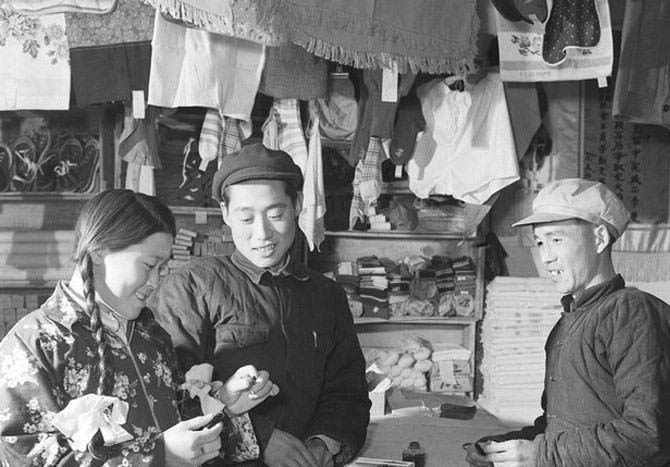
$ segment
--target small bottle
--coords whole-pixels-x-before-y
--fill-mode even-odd
[[[422,449],[418,441],[411,441],[407,449],[403,450],[402,457],[402,461],[409,461],[414,462],[415,467],[425,467],[426,454],[424,449]]]

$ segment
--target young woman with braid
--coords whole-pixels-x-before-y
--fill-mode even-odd
[[[223,441],[227,450],[232,439],[247,451],[256,438],[246,431],[250,424],[246,415],[225,426],[240,433],[226,433],[222,422],[206,427],[214,416],[205,414],[182,422],[182,379],[169,335],[156,322],[144,302],[158,285],[160,272],[170,256],[175,224],[171,211],[155,198],[127,190],[110,190],[99,194],[85,204],[76,224],[75,270],[69,282],[60,282],[44,305],[20,321],[0,343],[0,462],[3,467],[43,466],[135,466],[170,467],[197,466],[219,455]],[[229,414],[242,414],[276,391],[266,372],[245,366],[228,380],[216,394]]]

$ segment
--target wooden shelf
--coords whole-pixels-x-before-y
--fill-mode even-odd
[[[413,192],[410,189],[408,180],[399,180],[387,182],[383,182],[381,186],[381,193],[387,195],[410,195],[415,196]]]
[[[346,238],[367,239],[393,239],[397,240],[401,239],[414,240],[450,240],[467,241],[471,242],[481,240],[476,236],[465,236],[461,234],[453,233],[441,233],[405,231],[362,231],[349,230],[345,231],[325,231],[326,236]]]
[[[335,140],[321,137],[321,143],[322,147],[333,148],[339,150],[347,150],[351,149],[352,141],[342,140]]]
[[[73,200],[75,201],[86,200],[95,196],[98,192],[82,193],[71,193],[49,192],[5,192],[0,194],[0,202],[11,201],[18,201],[35,202],[42,201],[49,202],[68,201]]]
[[[6,289],[48,289],[52,290],[58,282],[57,280],[0,280],[0,289],[3,289],[2,292],[7,293]]]
[[[203,207],[181,206],[168,206],[174,215],[189,215],[194,216],[197,211],[205,212],[209,215],[221,215],[221,209],[216,207]]]
[[[474,317],[456,317],[452,318],[434,317],[412,317],[406,316],[401,318],[392,318],[388,319],[360,317],[354,319],[354,324],[358,325],[373,324],[423,324],[446,325],[457,325],[464,326],[472,324],[478,320]]]

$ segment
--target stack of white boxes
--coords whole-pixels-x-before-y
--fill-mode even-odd
[[[544,345],[550,331],[559,318],[562,310],[560,302],[561,295],[556,290],[551,280],[542,278],[529,278],[499,277],[489,284],[481,336],[483,355],[480,369],[483,377],[483,391],[478,400],[481,406],[505,422],[512,424],[528,424],[541,413],[541,396],[544,383],[545,361]]]

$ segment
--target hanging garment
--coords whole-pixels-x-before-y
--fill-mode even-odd
[[[221,116],[218,110],[214,109],[208,109],[205,115],[202,126],[198,143],[198,152],[201,158],[201,162],[198,169],[202,171],[206,170],[208,164],[212,161],[219,161],[221,146],[223,137],[222,132],[224,124]]]
[[[304,49],[294,44],[285,44],[278,47],[266,47],[266,58],[259,89],[260,92],[274,98],[283,99],[288,98],[306,100],[325,97],[327,93],[328,62],[327,61],[308,52]]]
[[[351,165],[356,164],[367,151],[367,145],[371,137],[386,138],[392,138],[398,102],[388,102],[382,101],[382,70],[363,70],[360,85],[359,112],[359,124],[355,133],[353,142],[349,152],[348,160]],[[397,95],[399,99],[408,94],[416,77],[414,74],[401,74],[398,78],[398,88]]]
[[[0,32],[3,36],[0,46],[0,72],[0,110],[21,110],[25,109],[44,110],[68,110],[70,101],[70,79],[71,73],[65,26],[65,19],[63,14],[41,16],[32,18],[14,11],[4,3],[0,8]]]
[[[658,124],[670,128],[670,52],[670,35],[667,30],[670,23],[670,0],[639,0],[626,2],[625,14],[623,25],[621,50],[616,78],[612,109],[612,116],[640,123]]]
[[[149,104],[169,108],[182,106],[187,107],[197,106],[219,109],[223,115],[249,121],[259,83],[264,60],[263,46],[249,41],[210,33],[177,25],[165,20],[157,13],[155,19],[154,36],[152,42],[153,49],[149,82]]]
[[[465,202],[480,205],[498,191],[519,179],[519,171],[514,140],[502,83],[497,73],[491,73],[474,85],[467,85],[463,93],[451,90],[443,80],[437,80],[420,87],[418,92],[427,129],[417,141],[414,156],[407,165],[410,189],[420,198],[426,198],[432,194],[450,195]]]
[[[545,25],[541,23],[528,24],[523,22],[511,22],[502,17],[497,11],[495,13],[500,61],[500,76],[503,81],[534,82],[584,80],[609,76],[612,70],[613,56],[613,45],[609,5],[607,0],[592,0],[595,6],[600,36],[599,41],[591,47],[568,47],[563,60],[553,65],[548,64],[543,58],[543,43],[545,39]],[[548,44],[561,53],[566,43],[562,38],[558,24],[553,24]],[[557,14],[553,21],[558,21],[561,16]]]
[[[545,24],[545,31],[542,52],[544,61],[551,65],[559,64],[567,58],[567,48],[574,48],[582,49],[594,47],[599,43],[601,30],[594,0],[553,0],[552,8],[548,20]]]
[[[76,12],[90,14],[103,14],[108,13],[114,9],[117,0],[4,0],[13,10],[29,16],[40,16],[50,14],[56,14],[70,12]]]
[[[567,178],[575,178],[580,176],[579,140],[581,105],[580,91],[581,83],[572,81],[564,82],[550,82],[542,84],[547,100],[547,107],[543,117],[543,123],[552,141],[551,151],[544,160],[538,174],[540,184],[545,184],[551,181]]]
[[[105,14],[68,13],[65,15],[67,28],[68,42],[71,49],[82,47],[107,46],[118,44],[128,44],[151,41],[153,33],[154,17],[154,9],[144,3],[131,0],[115,0],[116,6],[110,11]]]
[[[356,167],[354,179],[352,183],[353,189],[353,195],[349,219],[351,229],[356,225],[357,220],[363,221],[366,217],[370,209],[376,202],[381,193],[382,180],[381,175],[381,164],[386,157],[382,147],[381,138],[371,137],[367,149],[365,156],[359,161]]]
[[[278,34],[273,25],[275,20],[269,19],[264,26],[260,26],[257,21],[257,2],[253,0],[147,0],[156,10],[187,27],[191,27],[216,34],[234,37],[255,42],[262,45],[273,46],[286,42],[286,39]]]
[[[248,138],[251,134],[251,124],[231,117],[225,117],[217,167],[220,167],[223,159],[228,156],[241,150],[243,140]]]
[[[347,141],[352,140],[358,123],[358,104],[355,97],[355,90],[352,82],[349,78],[348,73],[332,73],[328,79],[328,94],[326,98],[316,100],[318,108],[320,124],[320,132],[324,137],[332,140]]]
[[[324,218],[326,211],[325,192],[323,178],[323,165],[321,148],[320,125],[316,102],[312,100],[309,104],[310,116],[308,155],[306,170],[304,175],[303,198],[302,210],[299,216],[299,225],[305,236],[311,252],[318,249],[325,237],[325,229]]]
[[[220,167],[223,158],[231,154],[238,152],[241,148],[241,141],[250,135],[250,130],[245,137],[245,132],[241,127],[242,122],[240,120],[228,117],[222,117],[218,111],[214,109],[208,109],[203,122],[198,145],[198,151],[201,158],[199,170],[206,171],[207,167],[211,161],[217,161],[217,168]]]
[[[148,108],[144,119],[134,119],[132,105],[126,101],[124,108],[124,127],[119,139],[118,156],[127,163],[125,187],[137,192],[154,195],[156,190],[153,175],[154,168],[162,168],[158,152],[155,123],[158,113],[155,108]],[[150,173],[146,171],[150,168]]]
[[[270,149],[279,149],[284,151],[289,154],[304,176],[306,172],[307,160],[308,160],[307,145],[302,127],[300,115],[299,102],[294,99],[275,99],[269,115],[263,126],[263,144]]]
[[[507,20],[512,22],[523,21],[532,24],[531,16],[534,15],[537,20],[541,22],[545,22],[547,15],[547,0],[492,0],[492,3],[501,16]]]
[[[541,122],[539,103],[536,84],[532,83],[510,83],[504,83],[504,91],[515,141],[515,145],[517,153],[517,157],[520,161],[528,149],[530,143],[540,126]]]
[[[409,160],[413,152],[417,136],[420,132],[425,130],[426,123],[421,110],[421,104],[415,92],[411,92],[401,99],[398,108],[393,136],[390,142],[389,156],[392,162],[396,165],[405,165]]]
[[[72,69],[72,89],[74,96],[74,103],[79,107],[85,107],[92,104],[99,104],[118,101],[131,101],[133,91],[143,91],[147,96],[151,58],[151,44],[146,42],[133,44],[119,44],[108,47],[83,47],[70,50],[70,61]]]
[[[267,118],[262,126],[263,138],[262,142],[264,146],[270,149],[277,150],[279,147],[278,139],[279,131],[279,125],[280,125],[278,112],[275,107],[271,107]]]
[[[381,68],[395,62],[400,72],[463,73],[472,68],[475,54],[479,21],[475,10],[476,0],[416,0],[409,2],[405,0],[361,0],[354,2],[350,0],[267,0],[258,4],[261,24],[273,24],[280,33],[289,37],[292,42],[321,57],[358,68]]]

